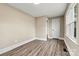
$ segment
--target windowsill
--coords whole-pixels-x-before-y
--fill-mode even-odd
[[[76,38],[72,38],[70,35],[66,34],[67,37],[73,42],[78,45],[79,45],[76,40]]]

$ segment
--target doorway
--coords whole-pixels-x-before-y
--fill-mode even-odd
[[[47,23],[48,31],[48,37],[49,39],[52,38],[50,39],[55,38],[59,38],[60,36],[60,18],[49,18]]]

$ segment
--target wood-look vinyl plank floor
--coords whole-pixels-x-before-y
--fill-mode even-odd
[[[69,52],[64,51],[64,47],[67,51],[67,48],[65,48],[66,46],[63,40],[51,39],[50,39],[46,41],[39,40],[35,40],[25,44],[12,50],[2,54],[0,56],[70,56]]]

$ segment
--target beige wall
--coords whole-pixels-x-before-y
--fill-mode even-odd
[[[35,19],[31,16],[27,14],[25,14],[18,10],[14,8],[8,6],[4,4],[0,4],[0,48],[2,48],[10,46],[15,44],[26,40],[33,39],[35,36]]]
[[[64,38],[64,17],[60,17],[60,37],[63,38]]]
[[[48,21],[47,25],[48,25],[47,27],[48,31],[47,29],[48,34],[48,38],[52,38],[52,19],[48,19]]]
[[[47,18],[45,17],[40,17],[36,18],[36,38],[40,39],[41,40],[47,40]]]

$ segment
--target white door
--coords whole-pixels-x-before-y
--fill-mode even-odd
[[[52,19],[52,38],[59,38],[60,34],[60,18],[54,18],[56,19]]]

